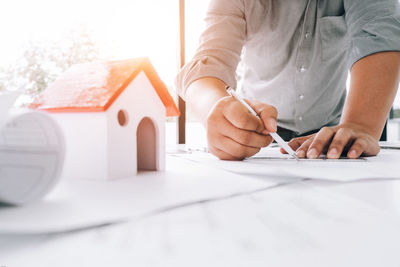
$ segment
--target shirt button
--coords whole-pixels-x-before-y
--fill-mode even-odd
[[[308,33],[307,31],[305,34],[305,39],[308,39],[310,35],[309,31]]]
[[[306,66],[301,66],[300,68],[300,72],[303,73],[307,70],[305,67]]]
[[[304,120],[303,119],[302,116],[299,116],[298,119],[300,121]]]
[[[302,100],[304,99],[304,95],[299,95],[299,99]]]

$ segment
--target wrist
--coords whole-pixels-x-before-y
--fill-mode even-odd
[[[218,101],[227,96],[229,96],[225,89],[225,83],[218,79],[214,78],[203,78],[193,82],[187,89],[187,101],[188,105],[195,115],[200,122],[204,125],[210,112],[214,107]]]
[[[352,129],[352,130],[357,132],[361,132],[370,136],[378,142],[380,138],[382,133],[382,129],[377,129],[376,125],[372,125],[365,123],[364,123],[357,121],[341,121],[337,127],[340,128],[347,128]]]

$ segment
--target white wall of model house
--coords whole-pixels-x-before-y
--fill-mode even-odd
[[[103,112],[70,112],[52,113],[53,117],[59,122],[65,134],[67,150],[63,174],[63,178],[88,179],[109,179],[126,178],[136,175],[138,168],[151,169],[154,162],[154,170],[161,171],[165,169],[165,127],[166,109],[144,72],[140,72],[136,77],[123,91],[109,108]],[[139,129],[139,134],[142,138],[140,146],[141,154],[137,153],[138,146],[137,141],[138,127],[142,120],[153,122],[154,127],[149,127],[148,123]],[[142,165],[138,167],[138,159]]]

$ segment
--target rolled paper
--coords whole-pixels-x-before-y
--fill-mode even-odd
[[[9,115],[6,121],[0,129],[0,202],[12,205],[21,205],[31,203],[42,198],[56,185],[60,178],[64,161],[65,153],[65,143],[63,135],[57,123],[48,115],[44,113],[35,111],[21,111]]]

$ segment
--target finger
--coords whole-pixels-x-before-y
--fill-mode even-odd
[[[248,146],[259,148],[268,146],[272,142],[272,138],[269,134],[268,136],[256,133],[256,132],[245,130],[235,127],[232,123],[222,116],[212,115],[214,116],[210,116],[207,122],[207,129],[210,134],[217,133],[221,135],[226,136],[243,145]]]
[[[233,156],[237,159],[243,159],[252,156],[257,153],[259,152],[260,148],[256,148],[247,146],[245,146],[236,142],[228,137],[224,136],[222,136],[219,138],[214,139],[214,145],[216,148],[221,150]]]
[[[235,157],[215,147],[209,146],[209,150],[210,152],[221,160],[240,160]]]
[[[332,128],[326,127],[324,127],[319,131],[313,139],[313,140],[310,146],[307,151],[307,158],[309,158],[313,159],[318,158],[325,148],[326,147],[330,144],[335,132]]]
[[[366,156],[374,156],[378,154],[380,150],[379,144],[374,140],[370,140],[366,138],[359,138],[354,141],[354,143],[349,150],[348,154],[347,152],[347,157],[353,159],[358,158],[363,154]]]
[[[258,148],[260,148],[268,146],[272,141],[272,137],[269,135],[265,135],[259,134],[255,132],[241,129],[236,127],[228,121],[227,120],[223,120],[220,124],[219,126],[220,130],[220,134],[221,134],[228,137],[232,139],[238,143],[243,145]]]
[[[310,136],[307,140],[302,143],[300,147],[296,150],[296,155],[300,158],[305,158],[308,150],[313,141],[313,139],[316,137],[314,136]]]
[[[250,113],[244,105],[238,101],[232,98],[230,104],[226,106],[226,108],[222,110],[224,117],[229,121],[237,128],[262,133],[265,128],[261,120],[254,115]]]
[[[303,142],[297,138],[291,140],[287,143],[295,152],[298,149]],[[286,150],[282,148],[280,148],[280,152],[284,154],[288,154]]]
[[[277,130],[277,118],[278,114],[277,109],[273,106],[257,101],[248,101],[249,105],[253,108],[260,117],[268,133],[269,132],[276,132]]]
[[[331,143],[328,150],[327,157],[331,159],[338,159],[341,155],[343,151],[348,144],[353,141],[354,137],[354,133],[352,130],[344,128],[340,128],[335,134]]]
[[[308,139],[312,136],[315,136],[313,135],[309,135],[307,136],[299,137],[292,139],[288,142],[288,145],[295,151]],[[287,154],[287,152],[283,149],[281,147],[281,153]]]

